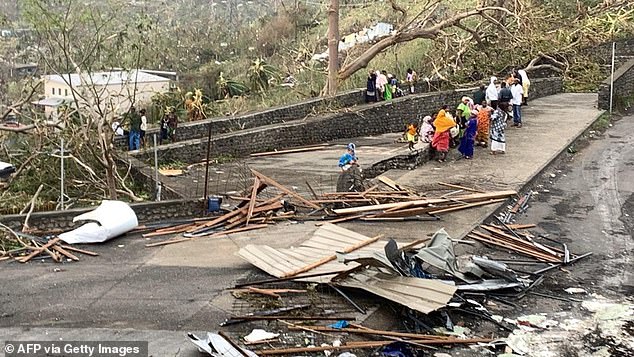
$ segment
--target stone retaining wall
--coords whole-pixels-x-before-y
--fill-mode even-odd
[[[613,104],[616,109],[621,101],[626,98],[630,97],[634,95],[634,59],[627,62],[615,71],[614,76],[614,94]],[[608,78],[600,84],[598,94],[598,109],[609,110],[610,106],[610,78]]]
[[[404,131],[406,123],[426,115],[432,115],[444,104],[457,104],[461,97],[473,93],[474,88],[459,90],[453,90],[411,95],[385,102],[361,106],[352,110],[329,114],[281,124],[271,125],[219,135],[212,137],[212,157],[224,155],[239,157],[253,153],[322,143],[337,139],[352,138]],[[203,161],[206,155],[207,139],[197,139],[159,147],[159,161],[163,163],[177,161],[192,163]],[[539,78],[531,81],[531,97],[536,98],[563,92],[562,78]],[[153,159],[152,152],[134,154],[140,159],[150,163]]]
[[[171,221],[195,217],[200,217],[203,212],[203,202],[198,199],[186,199],[184,200],[172,200],[157,202],[150,202],[134,203],[130,205],[136,214],[140,224],[154,222]],[[29,226],[34,229],[48,232],[55,231],[65,231],[81,226],[72,222],[74,217],[94,209],[95,208],[83,208],[81,209],[72,209],[61,211],[33,212],[29,220]],[[16,230],[20,230],[25,219],[25,215],[4,215],[0,217],[0,222]]]
[[[607,42],[584,50],[589,53],[601,64],[607,65],[611,64],[612,50],[612,42]],[[616,47],[615,54],[618,62],[618,57],[625,56],[634,56],[634,39],[631,39],[616,41]]]
[[[208,133],[208,125],[211,124],[212,135],[216,135],[230,132],[240,130],[301,119],[320,111],[328,107],[338,108],[354,106],[365,102],[365,91],[361,89],[356,89],[341,93],[333,98],[316,98],[285,106],[277,107],[262,111],[237,116],[213,118],[208,120],[199,121],[179,124],[176,134],[177,141],[181,141],[200,138],[207,137]],[[115,138],[115,145],[122,147],[127,146],[126,138],[122,137]],[[146,133],[150,141],[153,134],[160,131],[157,129],[150,129]]]

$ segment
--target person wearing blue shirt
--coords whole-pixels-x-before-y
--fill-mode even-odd
[[[344,171],[348,170],[351,166],[352,165],[356,163],[357,159],[355,152],[356,148],[355,144],[353,143],[348,143],[346,153],[343,154],[339,160],[339,164],[337,165],[342,169],[340,170]]]

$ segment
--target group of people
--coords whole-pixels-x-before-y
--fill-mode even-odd
[[[528,96],[530,85],[530,81],[525,71],[518,70],[512,72],[507,79],[498,85],[497,77],[491,77],[488,86],[481,85],[473,94],[472,98],[464,96],[455,109],[455,115],[452,115],[448,105],[443,105],[432,120],[432,116],[426,116],[420,125],[414,122],[409,124],[405,131],[410,150],[414,149],[418,137],[421,142],[431,143],[432,150],[431,155],[440,162],[444,162],[451,147],[457,147],[464,159],[472,159],[474,152],[475,146],[490,147],[490,155],[506,153],[505,129],[509,118],[513,117],[513,127],[522,128],[522,118],[521,107],[528,105]]]
[[[122,121],[119,117],[113,121],[111,126],[116,136],[127,136],[128,140],[128,149],[131,151],[146,147],[146,133],[148,125],[146,110],[142,108],[138,113],[136,109],[133,105],[128,112],[124,116]],[[160,128],[159,145],[169,138],[172,143],[176,141],[175,137],[176,129],[178,125],[178,118],[173,108],[169,107],[160,122]]]
[[[368,74],[366,92],[366,102],[376,102],[382,100],[390,100],[396,97],[400,97],[405,95],[404,91],[399,86],[400,82],[395,75],[389,73],[385,70],[379,71],[370,70]],[[410,68],[408,68],[405,81],[409,88],[410,93],[414,93],[415,88],[414,85],[417,79],[417,73]]]
[[[145,135],[147,128],[147,122],[146,109],[141,109],[138,113],[133,105],[124,117],[123,121],[118,118],[113,121],[111,125],[115,135],[118,136],[128,136],[128,150],[137,150],[145,146]]]

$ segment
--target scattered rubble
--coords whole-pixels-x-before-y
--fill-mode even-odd
[[[502,202],[517,193],[513,191],[482,192],[462,186],[443,183],[439,184],[459,190],[437,197],[428,197],[382,176],[378,177],[376,184],[362,192],[332,192],[319,195],[308,185],[312,198],[306,198],[295,191],[252,169],[253,183],[243,196],[228,197],[239,202],[233,210],[210,219],[163,225],[151,232],[143,234],[145,238],[183,233],[183,237],[171,238],[164,241],[148,243],[147,248],[182,242],[201,237],[218,237],[228,234],[264,228],[273,223],[284,220],[306,221],[310,220],[334,223],[357,220],[374,222],[383,221],[440,220],[440,215],[467,209]],[[266,198],[260,198],[266,193]]]

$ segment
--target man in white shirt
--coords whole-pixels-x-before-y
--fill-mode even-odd
[[[511,102],[513,109],[513,122],[514,122],[513,126],[521,128],[522,127],[521,114],[521,107],[523,99],[523,87],[519,84],[519,80],[516,78],[511,88],[512,97]]]

